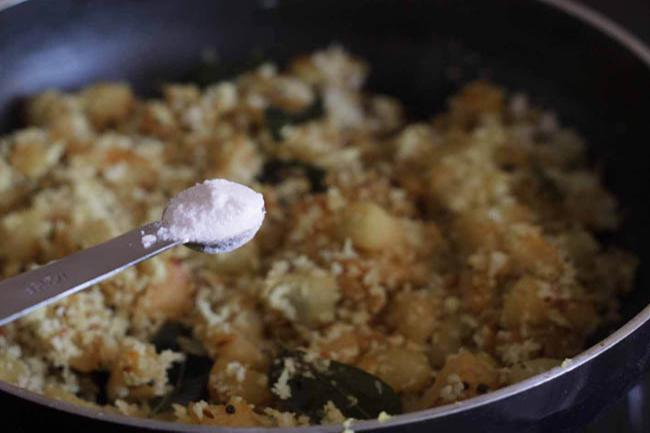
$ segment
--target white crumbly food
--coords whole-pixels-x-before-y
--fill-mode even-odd
[[[244,234],[248,237],[257,232],[263,222],[265,213],[263,195],[243,185],[223,179],[212,179],[196,185],[183,191],[171,199],[163,214],[162,225],[155,235],[150,234],[143,236],[142,241],[143,245],[146,249],[158,240],[168,240],[197,243],[207,245],[214,245]]]
[[[46,91],[26,102],[26,127],[0,138],[0,280],[104,241],[165,215],[166,228],[180,227],[179,239],[203,240],[263,224],[250,242],[233,252],[214,256],[176,247],[89,288],[0,327],[0,381],[98,411],[224,428],[298,427],[330,423],[336,431],[351,433],[349,406],[319,395],[307,412],[285,410],[300,399],[298,376],[307,372],[289,360],[273,381],[267,373],[281,351],[305,350],[304,360],[323,374],[330,359],[374,374],[377,395],[384,395],[385,383],[400,397],[405,412],[428,409],[480,396],[556,367],[573,368],[580,353],[598,329],[607,329],[618,320],[619,298],[633,288],[638,259],[631,253],[600,242],[600,234],[615,229],[620,216],[614,199],[587,164],[586,143],[552,114],[539,109],[526,97],[481,81],[465,85],[435,117],[408,124],[405,107],[393,98],[372,93],[363,85],[369,65],[335,47],[294,59],[282,70],[268,63],[227,80],[201,87],[187,83],[165,85],[157,98],[139,98],[123,83],[96,83],[77,92]],[[192,354],[207,361],[191,375],[206,393],[178,402],[172,389],[182,384],[168,373],[171,365]],[[166,323],[178,323],[191,332],[178,338],[178,352],[159,351],[152,342]],[[191,186],[215,177],[243,183],[264,195],[240,194],[229,184],[227,196],[214,197],[214,183]],[[155,248],[159,242],[157,228],[141,232],[137,240]],[[158,410],[154,402],[170,397],[172,408]],[[105,385],[91,379],[96,372],[109,376]],[[223,246],[239,246],[248,236],[240,236]],[[201,215],[220,226],[196,224]],[[227,211],[211,204],[232,202]],[[385,411],[398,415],[393,405]]]

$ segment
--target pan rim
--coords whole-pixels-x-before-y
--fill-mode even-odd
[[[379,431],[384,428],[391,428],[402,425],[418,423],[473,409],[511,397],[559,377],[585,364],[618,344],[650,320],[650,304],[606,338],[572,358],[569,365],[557,367],[525,380],[489,393],[459,402],[420,411],[394,416],[387,422],[372,420],[354,422],[354,431]],[[52,399],[5,382],[0,381],[0,391],[60,411],[118,425],[164,431],[175,431],[203,433],[211,432],[256,433],[285,433],[289,431],[293,433],[329,433],[340,432],[341,424],[320,425],[304,427],[243,427],[239,428],[182,424],[174,422],[134,417],[83,407],[63,401]],[[573,0],[536,0],[536,1],[585,23],[590,27],[616,41],[624,49],[630,52],[650,70],[650,48],[638,38],[614,21],[585,5],[577,3]],[[20,4],[28,0],[0,0],[0,13],[9,8]]]

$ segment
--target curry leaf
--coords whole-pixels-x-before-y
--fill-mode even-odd
[[[282,137],[281,135],[281,131],[284,126],[294,123],[293,118],[291,114],[283,110],[273,107],[266,108],[264,113],[266,125],[275,141],[280,141]]]
[[[165,395],[151,400],[152,413],[154,414],[166,411],[175,403],[184,405],[192,401],[205,400],[208,396],[207,386],[213,362],[209,357],[185,354],[186,358],[183,362],[174,364],[168,371],[169,382],[173,385],[173,389]],[[188,337],[192,333],[189,328],[177,322],[168,322],[163,325],[152,339],[153,343],[158,351],[167,350],[179,351],[179,339]]]
[[[299,124],[322,117],[324,114],[324,109],[322,99],[317,98],[314,103],[301,112],[295,113],[289,112],[273,106],[266,108],[265,113],[266,126],[270,131],[272,136],[275,141],[280,141],[282,137],[281,132],[282,128],[287,125]]]
[[[259,176],[258,180],[262,182],[274,185],[279,183],[293,175],[301,174],[307,178],[310,183],[311,188],[311,192],[318,193],[326,191],[325,179],[326,171],[319,167],[302,161],[290,159],[271,159],[265,163]]]
[[[110,375],[109,371],[100,370],[98,371],[94,371],[89,374],[90,379],[96,387],[97,391],[95,398],[95,402],[100,405],[104,405],[110,403],[107,394],[107,385]]]
[[[232,79],[263,64],[267,57],[261,50],[253,50],[246,58],[231,62],[221,61],[216,58],[211,58],[205,59],[198,63],[186,76],[186,80],[202,87],[218,82]]]
[[[211,368],[213,363],[210,358],[191,355],[186,355],[185,361],[172,367],[168,373],[170,383],[173,383],[173,389],[168,393],[161,397],[153,399],[150,403],[153,414],[164,412],[170,408],[172,404],[178,404],[185,405],[192,401],[207,400],[208,396],[208,391],[207,387]]]
[[[179,349],[178,339],[182,336],[186,336],[191,334],[191,329],[188,327],[178,322],[165,322],[158,330],[152,338],[151,342],[155,347],[158,352],[165,350],[169,350],[178,351]]]
[[[316,359],[301,351],[284,351],[272,362],[269,372],[269,385],[276,391],[286,385],[287,389],[278,403],[283,409],[303,414],[315,419],[321,419],[324,415],[324,407],[330,400],[346,417],[361,419],[375,418],[383,411],[392,414],[399,414],[402,410],[400,397],[387,384],[376,377],[360,369],[330,360]]]

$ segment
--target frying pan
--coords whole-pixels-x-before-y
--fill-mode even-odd
[[[445,98],[470,78],[487,77],[513,90],[526,91],[535,103],[555,109],[563,123],[574,126],[586,137],[593,162],[602,171],[608,187],[618,196],[626,219],[620,233],[605,239],[635,251],[642,262],[635,291],[624,300],[621,327],[595,336],[593,346],[573,359],[572,363],[514,385],[459,403],[395,417],[389,423],[355,422],[354,431],[411,432],[524,432],[571,431],[583,425],[628,389],[650,365],[650,289],[647,263],[650,243],[650,212],[646,201],[650,194],[650,162],[644,155],[649,142],[650,85],[650,51],[621,28],[592,11],[568,1],[474,0],[360,0],[356,1],[298,0],[181,1],[161,0],[59,0],[55,2],[0,0],[0,133],[21,125],[16,102],[26,95],[51,87],[72,89],[97,80],[128,80],[141,95],[154,95],[161,82],[184,79],[206,48],[218,53],[223,62],[243,61],[254,53],[279,61],[337,42],[369,61],[373,68],[368,88],[401,98],[413,119],[427,118],[443,107]],[[85,431],[167,430],[188,432],[227,431],[253,432],[257,429],[220,429],[181,425],[104,413],[45,398],[0,382],[0,404],[4,431],[63,428]],[[342,426],[320,426],[290,430],[294,432],[339,432]]]

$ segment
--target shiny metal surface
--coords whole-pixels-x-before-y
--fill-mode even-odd
[[[251,240],[257,232],[257,230],[249,230],[215,244],[186,243],[185,246],[196,251],[209,254],[217,254],[230,252],[242,246]]]
[[[155,234],[161,223],[155,222],[134,230],[108,241],[65,257],[35,269],[4,280],[0,281],[0,326],[43,306],[52,303],[92,285],[100,282],[127,268],[176,246],[179,242],[165,241],[157,241],[148,248],[144,247],[141,240],[144,235]]]

